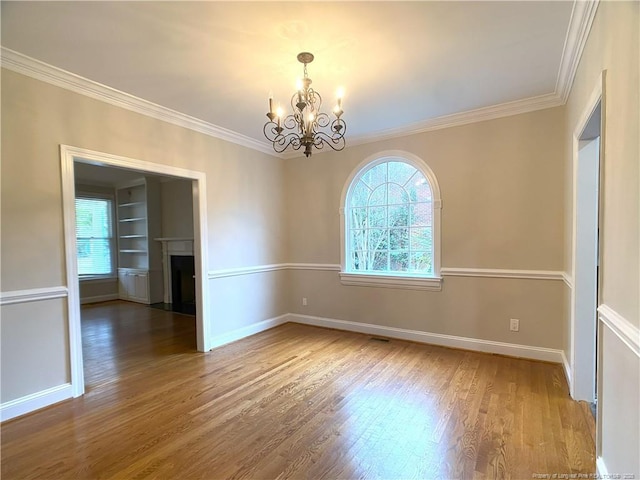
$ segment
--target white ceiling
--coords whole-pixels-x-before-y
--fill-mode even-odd
[[[574,1],[366,2],[2,2],[2,46],[115,89],[261,141],[269,91],[282,105],[287,105],[303,66],[295,58],[300,51],[314,52],[316,59],[308,68],[313,84],[331,108],[336,88],[342,85],[346,91],[344,106],[348,140],[398,130],[453,114],[556,93]]]

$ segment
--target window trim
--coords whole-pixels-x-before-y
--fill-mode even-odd
[[[441,271],[441,215],[442,203],[439,186],[435,175],[425,161],[412,153],[400,150],[388,150],[371,155],[358,164],[348,177],[342,190],[340,208],[340,278],[342,284],[349,285],[396,288],[440,291],[442,282]],[[433,207],[433,276],[398,272],[364,273],[347,270],[347,233],[345,213],[347,199],[356,179],[366,170],[393,160],[400,160],[419,170],[427,179],[432,189]]]
[[[78,274],[78,282],[87,282],[98,283],[101,281],[112,281],[117,278],[117,241],[118,237],[117,226],[115,215],[116,206],[115,203],[115,195],[101,192],[93,192],[85,190],[78,190],[75,194],[74,201],[79,198],[90,199],[107,200],[111,202],[111,211],[112,233],[110,248],[111,252],[111,272],[107,274]],[[76,233],[76,243],[77,241],[77,231]]]

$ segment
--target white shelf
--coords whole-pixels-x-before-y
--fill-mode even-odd
[[[161,236],[161,194],[159,180],[151,178],[145,178],[143,182],[130,185],[121,185],[116,190],[118,256],[119,296],[123,299],[141,302],[146,304],[162,301],[163,297],[163,290],[161,274],[162,260],[161,245],[150,239]]]

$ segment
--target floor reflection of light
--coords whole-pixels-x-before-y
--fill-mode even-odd
[[[341,429],[342,446],[347,452],[354,476],[377,478],[424,478],[424,474],[441,462],[440,442],[434,440],[433,435],[440,419],[437,414],[437,409],[427,392],[399,392],[388,386],[369,389],[359,389],[348,396],[346,400],[345,413],[346,420]]]

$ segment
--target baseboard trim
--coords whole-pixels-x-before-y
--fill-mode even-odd
[[[262,321],[213,337],[210,342],[212,349],[225,345],[278,326],[287,322],[288,320],[289,314],[286,314]]]
[[[67,383],[62,385],[57,386],[4,403],[0,405],[0,421],[5,421],[34,411],[68,399],[72,398],[72,388],[71,384]]]
[[[442,346],[510,356],[550,362],[564,364],[563,351],[541,347],[536,347],[485,340],[426,332],[341,320],[319,317],[297,314],[289,314],[288,317],[290,322],[362,333],[382,336]]]
[[[82,305],[87,304],[103,302],[114,300],[119,300],[119,294],[106,294],[108,295],[103,295],[80,298],[80,302]]]

